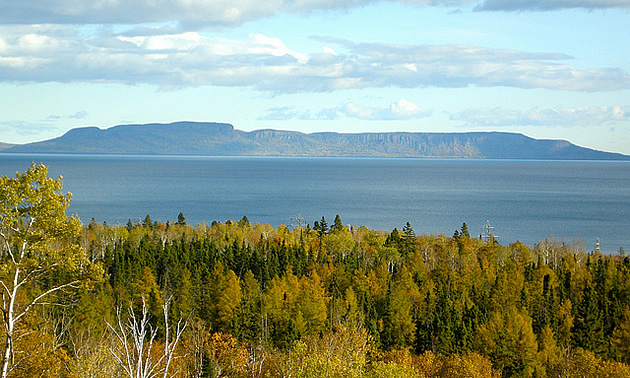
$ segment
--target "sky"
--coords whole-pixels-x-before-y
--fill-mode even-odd
[[[75,127],[96,126],[105,129],[119,124],[185,121],[227,122],[240,130],[274,129],[307,132],[445,132],[494,131],[517,132],[539,139],[563,139],[588,148],[630,154],[630,0],[162,0],[0,0],[0,142],[25,143],[58,137]]]

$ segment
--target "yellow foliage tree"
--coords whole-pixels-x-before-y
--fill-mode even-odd
[[[214,289],[212,294],[211,313],[213,317],[211,320],[215,330],[218,331],[228,333],[236,331],[238,310],[241,300],[242,294],[239,280],[235,273],[229,269],[224,269],[221,264],[217,264],[212,274],[214,285]]]
[[[630,363],[630,307],[626,307],[624,311],[623,316],[620,322],[614,330],[610,342],[616,359],[624,363]]]
[[[333,330],[327,332],[321,336],[308,336],[301,340],[296,341],[291,348],[290,352],[276,362],[275,371],[271,372],[273,376],[284,377],[313,378],[317,377],[340,378],[361,378],[365,376],[368,355],[372,353],[371,339],[365,330],[353,329],[348,329],[338,324]]]
[[[456,354],[443,358],[443,362],[441,367],[437,376],[445,378],[453,377],[466,378],[488,378],[501,377],[501,372],[492,368],[492,364],[490,360],[476,353],[471,353],[466,355],[458,355]]]
[[[210,358],[211,370],[214,377],[234,377],[245,371],[248,355],[247,350],[240,346],[237,341],[232,335],[218,332],[211,335],[207,344],[207,350]]]
[[[298,299],[299,309],[303,316],[306,328],[305,333],[309,335],[318,335],[326,327],[327,315],[327,306],[329,299],[323,286],[320,278],[315,270],[308,276],[304,276],[300,281],[300,294]]]
[[[496,368],[500,369],[509,376],[516,374],[524,376],[531,376],[535,370],[537,362],[536,356],[538,351],[538,345],[532,329],[532,320],[527,314],[518,310],[513,306],[502,312],[494,312],[490,314],[488,322],[480,326],[477,331],[476,349],[484,355],[489,357]]]
[[[47,177],[48,170],[46,166],[32,164],[28,170],[23,173],[17,173],[15,178],[0,177],[0,292],[2,296],[1,310],[5,341],[2,356],[2,366],[1,377],[6,378],[11,370],[15,366],[16,334],[19,325],[35,305],[51,302],[51,296],[71,288],[76,288],[82,282],[81,273],[89,273],[91,268],[84,251],[74,240],[81,235],[81,222],[73,217],[67,217],[65,213],[71,200],[71,193],[63,194],[62,189],[61,177],[54,179]],[[58,279],[43,283],[44,279],[53,275]]]

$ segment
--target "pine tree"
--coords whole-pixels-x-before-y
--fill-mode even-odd
[[[399,230],[395,227],[389,235],[388,235],[386,240],[384,244],[384,246],[389,247],[400,249],[402,246],[402,241],[403,239],[401,238]]]
[[[591,351],[597,354],[603,354],[605,350],[605,344],[603,324],[601,312],[598,306],[598,301],[597,294],[590,282],[587,282],[584,290],[583,299],[577,309],[577,313],[572,331],[573,341],[574,345]]]
[[[469,238],[470,238],[470,236],[467,224],[464,222],[461,228],[461,235],[466,237]]]
[[[403,236],[403,238],[408,239],[414,239],[416,236],[414,231],[410,223],[411,222],[406,222],[406,223],[402,230]]]
[[[405,255],[411,253],[414,249],[416,238],[415,232],[411,226],[410,222],[407,222],[402,230],[403,248],[401,252]]]
[[[181,211],[178,215],[176,224],[178,225],[182,225],[182,226],[186,225],[186,221],[184,216],[182,212]]]
[[[327,222],[324,216],[323,215],[319,223],[319,231],[318,229],[319,235],[320,237],[327,233],[328,231],[328,227]]]
[[[237,224],[241,227],[242,227],[250,225],[249,219],[248,219],[246,215],[245,215],[240,219]]]
[[[342,231],[343,229],[343,225],[340,216],[337,214],[334,220],[333,226],[331,228],[332,231]]]

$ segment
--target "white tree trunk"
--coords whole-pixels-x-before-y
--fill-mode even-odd
[[[171,341],[169,334],[168,308],[170,303],[170,298],[164,303],[163,308],[165,323],[165,345],[163,354],[157,359],[151,352],[157,332],[149,323],[149,315],[145,300],[142,297],[142,318],[137,318],[130,305],[129,314],[129,320],[124,325],[121,317],[120,308],[117,314],[117,323],[115,327],[107,323],[114,336],[120,345],[118,349],[109,349],[114,359],[121,367],[129,378],[154,378],[161,375],[165,378],[172,376],[169,372],[170,365],[175,357],[175,350],[183,332],[187,325],[187,321],[179,320],[175,334]]]

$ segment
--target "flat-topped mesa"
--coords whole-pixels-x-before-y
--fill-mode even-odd
[[[334,156],[357,157],[466,158],[515,159],[630,160],[630,156],[600,151],[577,146],[563,140],[539,140],[517,133],[490,132],[442,133],[403,132],[339,133],[332,132],[306,133],[268,129],[247,132],[236,130],[232,124],[205,122],[174,122],[176,123],[126,124],[104,129],[92,126],[72,129],[60,137],[45,141],[20,145],[8,146],[0,152],[27,153],[139,154],[230,156],[310,156],[315,157]]]

